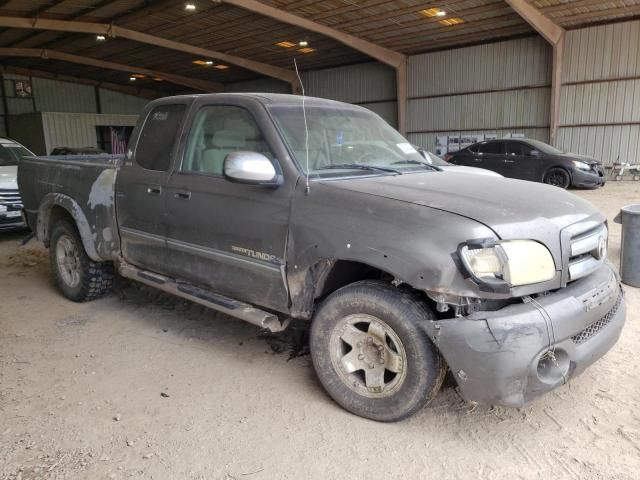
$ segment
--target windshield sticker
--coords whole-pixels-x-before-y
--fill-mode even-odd
[[[414,154],[418,153],[414,147],[411,144],[407,143],[399,143],[395,145],[405,154]]]
[[[163,121],[167,120],[168,116],[169,116],[168,112],[164,111],[160,111],[153,114],[152,119],[154,121]]]
[[[343,145],[344,141],[344,132],[342,131],[338,131],[338,132],[336,135],[336,144],[339,146]]]

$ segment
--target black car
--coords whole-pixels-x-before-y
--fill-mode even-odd
[[[506,177],[541,182],[564,188],[572,187],[594,188],[604,185],[606,181],[603,168],[600,162],[592,158],[563,152],[541,141],[524,138],[520,139],[504,139],[484,141],[470,146],[460,151],[447,155],[446,160],[453,164],[484,168],[499,173]]]

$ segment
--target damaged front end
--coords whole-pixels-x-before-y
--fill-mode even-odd
[[[425,323],[425,327],[430,337],[445,358],[459,385],[462,396],[470,403],[519,407],[565,383],[605,354],[617,342],[624,324],[626,307],[619,281],[611,265],[604,263],[597,271],[558,290],[534,296],[524,296],[504,303],[451,297],[430,293],[430,298],[437,302],[439,312],[449,308],[453,309],[454,317]]]

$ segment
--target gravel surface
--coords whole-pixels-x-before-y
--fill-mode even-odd
[[[261,336],[255,327],[217,314],[193,304],[121,281],[112,296],[86,304],[75,304],[64,299],[53,286],[46,251],[35,242],[19,248],[20,234],[0,234],[0,479],[119,479],[123,478],[190,479],[425,479],[640,479],[640,290],[627,287],[629,314],[621,340],[614,349],[581,376],[524,409],[471,408],[460,399],[452,383],[445,387],[432,405],[404,422],[383,425],[356,417],[340,409],[322,392],[300,342],[305,332],[295,331],[288,337]],[[577,191],[612,219],[622,205],[640,201],[640,183],[613,182],[598,191]],[[611,223],[610,258],[617,262],[621,227]]]

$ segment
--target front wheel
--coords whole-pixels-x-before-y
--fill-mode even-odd
[[[396,421],[410,416],[430,401],[436,394],[442,383],[446,369],[442,358],[419,324],[435,317],[423,304],[410,295],[382,282],[372,281],[361,281],[342,288],[330,295],[322,304],[312,323],[310,338],[311,353],[314,367],[320,381],[331,397],[344,408],[360,416],[379,421]]]
[[[113,268],[110,264],[95,262],[89,258],[85,251],[79,234],[75,226],[67,220],[59,220],[51,230],[49,251],[51,268],[57,285],[65,296],[72,301],[81,302],[97,298],[111,289],[113,277]]]
[[[570,186],[571,178],[568,172],[562,168],[551,168],[547,173],[544,178],[544,183],[566,189]]]

